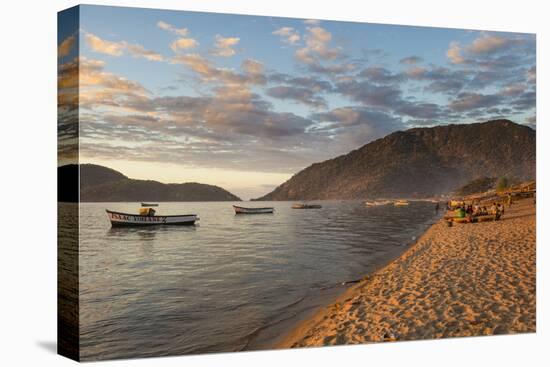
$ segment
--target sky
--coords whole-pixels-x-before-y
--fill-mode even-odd
[[[308,165],[347,153],[394,131],[448,124],[461,124],[504,118],[535,128],[536,53],[535,34],[528,34],[299,19],[98,6],[81,6],[59,15],[58,49],[59,135],[69,141],[78,117],[80,139],[79,162],[99,164],[118,170],[132,178],[157,180],[163,182],[197,182],[218,185],[245,199],[263,196]]]

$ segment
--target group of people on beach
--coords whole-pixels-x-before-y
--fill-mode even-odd
[[[504,213],[505,209],[504,205],[499,202],[493,202],[491,206],[482,205],[478,202],[467,204],[464,202],[459,203],[458,206],[451,206],[450,201],[447,205],[448,210],[454,210],[456,218],[466,218],[472,221],[474,217],[493,215],[495,220],[499,220]]]

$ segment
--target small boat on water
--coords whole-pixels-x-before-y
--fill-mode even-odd
[[[408,206],[409,204],[409,202],[405,200],[398,200],[394,202],[394,206]]]
[[[273,207],[253,208],[240,207],[240,206],[233,205],[236,214],[262,214],[271,213],[275,212]]]
[[[157,203],[146,203],[142,202],[141,205],[143,207],[157,207],[160,205]]]
[[[388,204],[392,203],[391,201],[387,200],[383,200],[381,201],[367,201],[366,200],[365,205],[369,207],[378,206],[388,205]]]
[[[321,209],[322,207],[321,205],[317,204],[298,203],[296,203],[292,205],[292,209]]]
[[[134,214],[111,211],[106,209],[107,214],[111,223],[112,227],[143,226],[166,225],[194,225],[199,219],[196,214],[176,215],[155,215],[155,210],[151,208],[140,208],[140,214]]]

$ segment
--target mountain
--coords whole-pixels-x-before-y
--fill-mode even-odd
[[[395,132],[349,153],[320,163],[316,163],[299,172],[272,192],[256,200],[304,200],[327,199],[365,199],[370,198],[425,197],[449,193],[464,184],[480,177],[495,177],[506,176],[524,180],[535,178],[536,132],[527,126],[516,124],[508,120],[494,120],[489,122],[457,125],[449,125],[426,128],[414,128],[409,130]]]
[[[467,183],[461,187],[456,190],[455,193],[460,196],[464,196],[479,193],[485,192],[492,189],[495,189],[497,181],[497,177],[481,177]]]
[[[117,171],[103,166],[83,163],[80,167],[80,201],[85,202],[118,202],[122,201],[135,202],[192,201],[240,201],[241,199],[220,187],[216,186],[198,183],[165,184],[156,181],[131,179]],[[78,165],[67,165],[58,168],[59,187],[65,187],[58,192],[59,201],[77,201],[75,200],[61,200],[74,196],[67,185],[62,185],[63,180],[78,177]]]

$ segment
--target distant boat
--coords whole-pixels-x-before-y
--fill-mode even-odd
[[[322,206],[317,204],[296,203],[292,205],[293,210],[294,209],[318,209],[322,208]]]
[[[146,203],[142,202],[141,205],[143,207],[156,207],[160,205],[157,203]]]
[[[367,201],[366,200],[365,205],[370,207],[373,206],[381,206],[391,204],[392,202],[388,200],[384,200],[380,201]]]
[[[113,227],[142,226],[167,225],[194,225],[199,219],[196,214],[176,215],[155,215],[155,211],[152,209],[142,209],[139,214],[133,214],[118,212],[107,210],[106,211],[112,226]]]
[[[275,212],[273,207],[253,208],[247,208],[233,205],[236,214],[262,214],[271,213]]]
[[[409,202],[405,200],[398,200],[394,202],[394,206],[408,206],[409,204]]]

